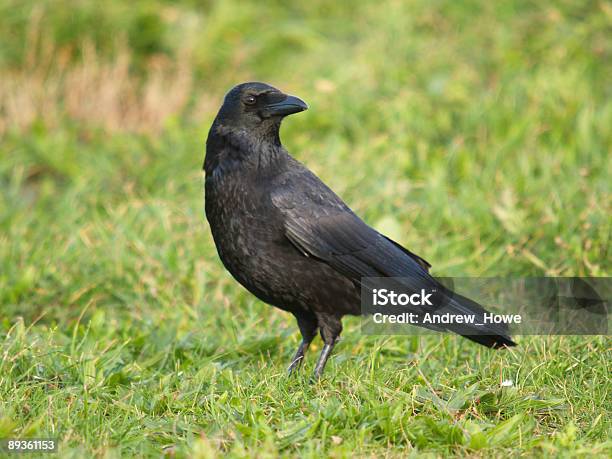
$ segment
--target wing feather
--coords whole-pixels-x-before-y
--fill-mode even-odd
[[[356,215],[330,190],[326,188],[321,191],[322,182],[318,182],[317,196],[310,195],[307,187],[298,197],[292,189],[284,187],[276,187],[271,200],[283,217],[286,237],[304,254],[324,261],[334,268],[357,282],[362,277],[386,276],[393,277],[415,277],[430,280],[426,273],[430,265],[426,261],[370,227]]]

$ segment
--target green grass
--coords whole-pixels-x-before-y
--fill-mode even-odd
[[[286,148],[320,175],[365,220],[431,261],[437,276],[610,276],[612,103],[610,83],[612,7],[606,2],[522,2],[384,1],[348,5],[319,1],[287,3],[231,2],[137,2],[137,8],[115,0],[100,10],[85,2],[67,2],[74,14],[46,3],[0,1],[0,108],[7,75],[27,75],[30,69],[22,44],[32,17],[41,17],[39,35],[56,46],[46,64],[65,59],[68,67],[80,64],[80,45],[87,40],[110,62],[123,45],[132,54],[132,75],[138,81],[151,71],[148,63],[161,53],[172,61],[184,47],[192,49],[193,100],[163,121],[163,128],[145,133],[106,128],[105,112],[86,120],[75,117],[57,99],[57,118],[46,119],[46,105],[29,126],[6,128],[0,140],[0,437],[59,437],[62,457],[160,456],[162,452],[179,457],[240,456],[389,456],[425,455],[609,457],[612,453],[611,344],[609,337],[518,337],[519,347],[496,353],[454,336],[378,337],[361,335],[359,318],[349,319],[323,380],[313,385],[309,380],[319,340],[298,378],[284,374],[299,337],[293,318],[252,298],[225,272],[218,260],[203,212],[202,161],[207,130],[226,89],[246,79],[264,80],[306,99],[312,109],[289,119],[281,132]]]

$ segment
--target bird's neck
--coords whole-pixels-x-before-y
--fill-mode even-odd
[[[264,174],[268,169],[274,169],[279,163],[284,161],[288,155],[282,146],[280,140],[278,127],[261,132],[256,135],[243,129],[227,128],[222,125],[213,125],[208,136],[204,168],[207,175],[216,170],[216,173],[233,169],[242,169]]]

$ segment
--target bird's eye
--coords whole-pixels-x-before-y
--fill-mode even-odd
[[[256,97],[252,95],[250,95],[246,97],[245,96],[244,103],[247,105],[254,105],[256,102]]]

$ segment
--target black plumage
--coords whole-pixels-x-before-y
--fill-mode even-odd
[[[319,377],[342,330],[341,318],[345,315],[360,315],[360,284],[363,277],[401,277],[413,279],[417,288],[432,288],[440,285],[428,272],[430,265],[426,261],[367,225],[329,188],[307,168],[290,156],[280,143],[279,130],[283,117],[308,109],[304,102],[263,83],[244,83],[233,88],[226,96],[222,106],[210,129],[206,145],[205,170],[205,209],[219,256],[227,269],[243,286],[263,301],[291,313],[296,317],[303,340],[290,366],[290,371],[299,366],[318,329],[325,344],[314,373]],[[492,325],[484,335],[481,330],[466,337],[489,347],[514,346],[505,327]],[[452,311],[480,314],[486,312],[479,304],[454,294],[446,305]]]

